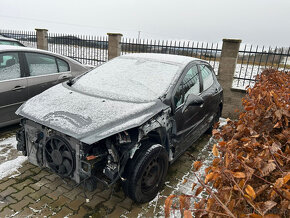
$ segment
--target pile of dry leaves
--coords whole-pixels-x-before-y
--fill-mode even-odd
[[[194,196],[176,196],[172,195],[167,198],[165,204],[165,216],[169,216],[173,198],[179,198],[179,208],[184,217],[191,217],[193,213],[197,217],[252,217],[256,218],[263,217],[271,218],[282,217],[290,217],[290,131],[289,127],[290,111],[290,77],[289,73],[282,72],[271,70],[266,70],[257,78],[258,80],[254,87],[247,90],[247,96],[242,100],[245,112],[240,113],[239,120],[233,121],[228,119],[227,124],[220,129],[214,129],[213,134],[220,142],[214,145],[212,151],[215,158],[210,167],[206,168],[205,173],[198,172],[202,163],[198,161],[194,162],[195,174],[199,182],[199,185]],[[190,205],[190,198],[198,196],[202,190],[206,191],[209,197],[207,199],[201,198],[195,205]],[[201,174],[206,178],[201,180]]]

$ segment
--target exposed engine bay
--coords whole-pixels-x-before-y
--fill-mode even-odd
[[[67,177],[72,179],[78,183],[84,183],[86,188],[91,191],[96,188],[98,183],[108,186],[114,184],[117,180],[121,178],[128,160],[133,158],[134,154],[139,148],[142,142],[150,139],[165,145],[168,141],[167,140],[166,132],[171,130],[172,125],[169,120],[170,108],[157,115],[141,126],[124,131],[101,140],[92,144],[86,144],[72,137],[30,120],[26,119],[22,119],[22,128],[17,135],[18,145],[18,150],[22,151],[24,155],[28,156],[28,160],[33,164],[42,167],[48,168],[53,172],[62,177]],[[169,150],[169,143],[167,147]]]

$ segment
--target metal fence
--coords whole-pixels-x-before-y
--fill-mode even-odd
[[[277,47],[274,49],[270,47],[262,47],[250,45],[244,45],[239,52],[238,61],[235,74],[234,73],[233,87],[235,87],[243,89],[247,87],[247,86],[251,86],[255,83],[257,74],[261,73],[265,69],[276,69],[280,71],[290,72],[290,47]]]
[[[245,89],[246,86],[254,84],[256,79],[256,75],[266,68],[274,68],[283,71],[290,71],[290,48],[268,48],[249,45],[246,45],[240,48],[236,70],[234,75],[233,86],[234,88]],[[168,41],[122,38],[121,45],[121,54],[134,53],[161,53],[182,55],[194,57],[209,61],[217,74],[222,50],[221,44],[215,43],[206,43],[187,41]],[[48,33],[48,50],[54,52],[70,57],[84,64],[94,65],[96,66],[108,61],[108,40],[107,36],[91,36],[64,34]],[[29,47],[37,47],[35,31],[26,31],[0,30],[0,34],[4,36],[17,39],[25,45]]]
[[[188,41],[173,41],[147,40],[143,39],[141,40],[135,39],[123,38],[121,44],[121,54],[134,53],[161,53],[170,54],[183,55],[197,58],[207,60],[212,66],[215,70],[216,74],[218,71],[219,61],[221,53],[221,46],[217,43],[204,43]]]
[[[36,48],[37,46],[36,33],[35,31],[24,31],[6,30],[0,30],[0,35],[10,38],[13,38],[18,40],[25,45],[25,46],[30,47]]]
[[[48,50],[57,53],[67,56],[76,60],[82,63],[96,66],[102,64],[108,60],[108,38],[105,36],[95,36],[73,35],[60,34],[52,33],[48,35]]]

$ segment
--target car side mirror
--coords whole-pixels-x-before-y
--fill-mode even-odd
[[[194,94],[190,94],[186,99],[185,103],[182,109],[182,112],[184,112],[187,107],[190,106],[201,106],[204,102],[203,98]]]

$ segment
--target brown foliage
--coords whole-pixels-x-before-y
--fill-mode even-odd
[[[240,113],[238,121],[227,120],[227,124],[220,129],[213,130],[213,134],[220,142],[214,145],[212,151],[216,158],[210,167],[206,168],[205,173],[205,181],[198,180],[202,188],[207,191],[210,196],[207,201],[202,200],[196,204],[194,211],[196,217],[213,217],[222,214],[226,214],[231,217],[290,217],[290,130],[289,126],[290,112],[290,77],[288,73],[271,70],[266,70],[258,77],[258,81],[253,88],[247,89],[247,95],[242,101],[245,111]],[[198,195],[201,188],[197,188],[196,196]]]

